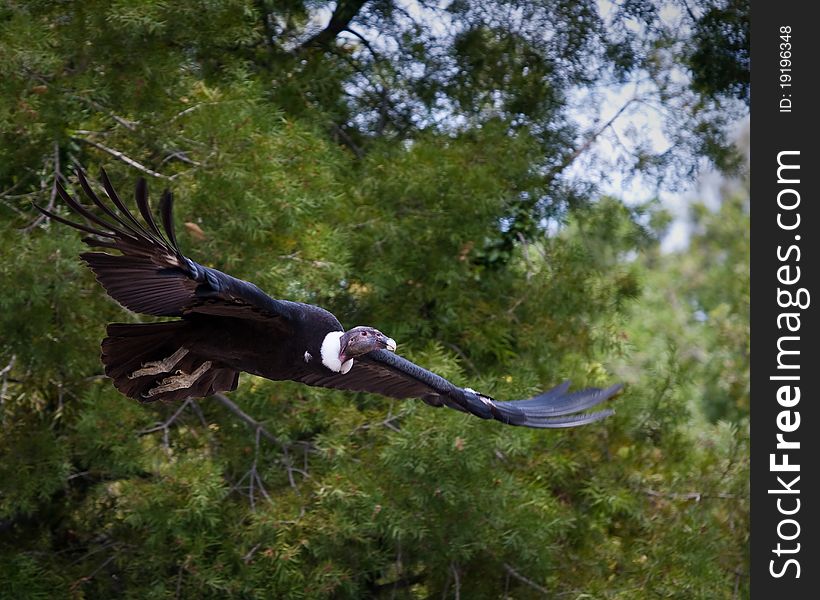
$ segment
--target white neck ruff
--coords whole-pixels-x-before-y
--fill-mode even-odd
[[[322,364],[332,371],[343,374],[349,372],[353,365],[353,360],[352,358],[342,363],[339,357],[341,350],[341,345],[340,340],[344,332],[338,331],[332,331],[326,335],[322,343],[320,351]]]

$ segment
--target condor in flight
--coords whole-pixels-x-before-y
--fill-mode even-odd
[[[396,354],[396,342],[376,329],[360,326],[346,331],[334,315],[318,306],[271,298],[253,284],[199,264],[181,254],[173,229],[171,192],[165,191],[160,203],[162,231],[156,223],[148,203],[146,181],[137,181],[135,196],[142,222],[125,207],[103,170],[100,177],[110,203],[99,198],[81,171],[77,173],[80,185],[97,210],[93,212],[76,201],[57,182],[57,190],[63,201],[89,224],[75,223],[38,206],[50,218],[90,234],[83,241],[90,246],[119,252],[88,252],[81,255],[112,298],[131,311],[148,315],[178,318],[171,321],[141,324],[109,324],[101,348],[105,372],[123,395],[145,402],[201,397],[236,389],[241,371],[273,380],[292,380],[313,386],[374,393],[398,399],[418,398],[435,407],[444,406],[507,424],[539,428],[571,427],[594,422],[612,414],[611,410],[581,413],[620,392],[621,385],[568,393],[569,381],[532,398],[514,401],[498,401],[469,388],[460,387]]]

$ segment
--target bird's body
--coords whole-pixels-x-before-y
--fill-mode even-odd
[[[509,424],[545,428],[577,426],[604,418],[613,411],[605,410],[590,414],[578,413],[602,402],[620,391],[620,384],[603,390],[592,388],[568,394],[568,382],[530,399],[502,403],[468,388],[461,388],[395,354],[396,342],[372,327],[356,327],[346,331],[335,316],[319,306],[271,298],[255,285],[200,264],[184,256],[178,248],[173,228],[171,195],[167,191],[160,202],[161,231],[148,205],[145,181],[138,181],[135,198],[142,222],[126,208],[103,171],[102,182],[111,205],[97,197],[83,173],[78,171],[79,184],[97,209],[96,213],[79,204],[58,184],[58,195],[89,224],[75,223],[40,207],[51,218],[91,234],[83,240],[90,246],[120,251],[119,255],[96,251],[81,254],[112,298],[136,313],[177,318],[171,321],[141,324],[111,324],[101,346],[105,372],[124,395],[143,401],[176,400],[235,390],[241,371],[273,380],[291,380],[314,386],[382,394],[394,398],[419,398],[433,406],[446,406],[484,418],[492,418]]]

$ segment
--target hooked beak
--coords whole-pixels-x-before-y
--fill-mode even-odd
[[[391,338],[386,338],[384,341],[386,349],[392,352],[395,352],[397,345],[395,341]]]

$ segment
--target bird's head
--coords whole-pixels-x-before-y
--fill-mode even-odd
[[[339,360],[343,363],[349,359],[359,356],[378,349],[386,349],[390,351],[396,351],[396,342],[391,338],[374,328],[362,326],[351,328],[340,337],[340,349]]]

